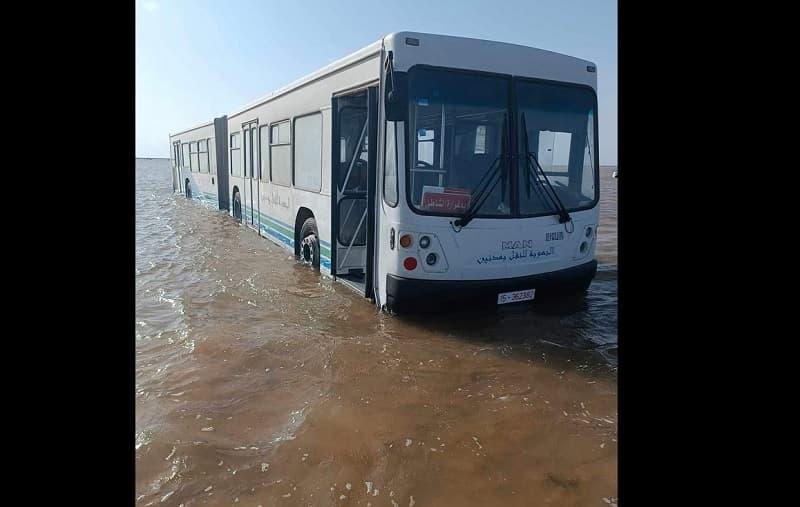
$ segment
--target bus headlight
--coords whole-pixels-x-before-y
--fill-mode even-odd
[[[406,231],[398,229],[399,254],[397,260],[400,264],[396,267],[402,271],[416,273],[420,271],[430,274],[447,272],[449,268],[447,257],[441,240],[434,231]]]
[[[591,224],[584,227],[584,238],[581,238],[572,258],[576,260],[585,258],[589,253],[593,251],[597,238],[597,224]]]

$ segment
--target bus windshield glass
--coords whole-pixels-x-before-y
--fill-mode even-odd
[[[511,191],[507,157],[503,156],[504,146],[508,146],[509,96],[509,79],[472,73],[415,68],[409,73],[409,95],[410,157],[408,187],[411,206],[420,212],[456,216],[464,214],[481,191],[488,193],[479,209],[475,210],[476,216],[501,216],[511,214]]]
[[[538,82],[519,79],[515,82],[516,90],[519,140],[518,144],[520,153],[518,161],[519,179],[518,191],[520,215],[525,216],[548,214],[554,209],[553,199],[548,197],[548,179],[567,212],[592,207],[596,202],[595,97],[591,90],[581,87]],[[547,177],[541,176],[542,171]]]
[[[468,210],[476,217],[538,216],[559,214],[559,206],[553,196],[553,191],[568,212],[592,208],[597,202],[596,117],[596,98],[591,88],[538,81],[462,71],[412,67],[408,78],[409,131],[407,187],[409,204],[418,213],[463,217]],[[515,117],[509,113],[511,86],[514,86]],[[511,148],[514,144],[518,153],[512,158]],[[516,143],[511,142],[510,136],[516,136]]]

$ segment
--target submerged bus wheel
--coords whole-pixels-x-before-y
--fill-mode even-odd
[[[237,191],[234,195],[233,210],[233,214],[235,218],[241,221],[242,219],[242,214],[240,194]]]
[[[300,253],[303,261],[311,263],[315,270],[319,270],[320,266],[320,252],[317,227],[314,218],[308,218],[303,224],[300,236],[302,239]]]

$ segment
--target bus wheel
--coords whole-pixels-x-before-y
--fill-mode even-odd
[[[302,238],[301,243],[301,257],[303,261],[311,263],[315,270],[320,270],[320,252],[317,227],[314,218],[309,218],[302,225],[300,237]]]
[[[242,219],[241,201],[239,191],[234,194],[233,211],[234,217],[241,222]]]

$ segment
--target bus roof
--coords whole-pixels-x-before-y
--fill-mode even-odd
[[[241,108],[234,111],[227,115],[230,118],[266,103],[309,83],[313,82],[339,70],[359,62],[373,56],[379,52],[382,46],[383,38],[365,47],[331,63],[328,65],[312,73],[300,78],[277,90]]]
[[[402,31],[390,33],[369,45],[358,50],[288,84],[228,114],[227,118],[231,118],[255,108],[301,87],[342,69],[358,63],[373,56],[379,52],[387,39],[398,40],[407,37],[439,38],[449,40],[453,42],[464,41],[473,44],[480,42],[492,46],[504,46],[550,54],[551,56],[574,60],[578,64],[594,65],[592,62],[563,54],[531,47],[510,43],[456,36],[432,34],[420,32]],[[185,129],[170,135],[170,137],[210,125],[214,122],[210,121],[191,128]]]
[[[184,129],[174,133],[170,133],[168,137],[173,137],[182,134],[198,129],[209,126],[213,124],[213,120],[188,128]]]
[[[394,32],[386,35],[382,40],[393,39],[399,39],[408,37],[413,38],[420,38],[448,40],[457,43],[460,41],[471,44],[482,43],[485,45],[492,46],[506,47],[551,54],[551,55],[567,59],[571,59],[579,63],[594,64],[592,62],[572,56],[531,46],[493,40],[450,35],[416,32],[402,31],[404,32]]]

